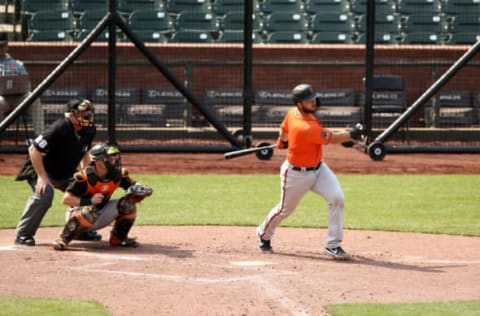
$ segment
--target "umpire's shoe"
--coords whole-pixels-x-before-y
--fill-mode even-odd
[[[74,239],[82,241],[101,241],[102,237],[102,235],[97,233],[96,231],[86,231],[82,233],[82,234],[75,238]]]
[[[14,242],[16,245],[30,246],[35,246],[35,240],[33,236],[17,236],[14,241]]]

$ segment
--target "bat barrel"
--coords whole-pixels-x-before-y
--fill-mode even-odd
[[[243,149],[226,153],[224,155],[225,159],[230,159],[254,153],[264,150],[268,149],[272,149],[278,146],[275,144],[273,145],[263,146],[251,148]]]

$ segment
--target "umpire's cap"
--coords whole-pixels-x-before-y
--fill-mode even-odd
[[[310,101],[318,99],[321,96],[317,93],[316,93],[312,86],[308,84],[300,84],[296,86],[295,86],[292,91],[293,100],[294,102],[303,101]]]

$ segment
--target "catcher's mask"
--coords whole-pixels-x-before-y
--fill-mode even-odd
[[[319,100],[320,95],[316,92],[315,91],[311,85],[307,84],[300,84],[296,86],[295,86],[292,91],[292,95],[294,103],[296,103],[300,101],[310,101],[315,100],[316,102],[316,106],[319,107],[320,105],[320,98]]]
[[[93,125],[94,117],[94,106],[89,100],[85,99],[74,99],[69,102],[67,106],[67,112],[73,112],[80,126],[84,127],[88,127]]]
[[[92,161],[102,161],[104,164],[108,172],[107,175],[113,175],[117,172],[121,170],[121,163],[120,152],[118,147],[104,143],[105,144],[98,144],[94,146],[90,150],[90,157]]]

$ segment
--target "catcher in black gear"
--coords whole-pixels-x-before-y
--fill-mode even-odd
[[[152,190],[149,186],[140,184],[131,179],[126,169],[121,167],[120,151],[116,146],[105,144],[94,145],[90,151],[91,164],[74,175],[74,179],[67,187],[63,199],[63,203],[70,206],[67,212],[67,222],[60,235],[53,243],[54,250],[65,250],[68,244],[77,236],[87,231],[97,230],[105,227],[114,222],[109,241],[112,246],[138,247],[136,238],[127,237],[136,217],[136,204],[152,194]],[[110,199],[114,192],[119,186],[126,190],[125,196],[117,200]]]

